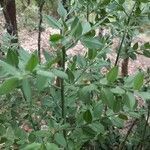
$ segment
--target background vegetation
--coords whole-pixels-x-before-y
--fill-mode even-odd
[[[148,35],[150,13],[149,8],[149,0],[81,0],[61,1],[41,0],[29,1],[19,0],[5,1],[0,1],[1,7],[0,11],[4,13],[7,33],[4,33],[1,39],[0,50],[1,51],[0,64],[0,149],[31,150],[55,150],[59,149],[74,150],[121,150],[125,149],[130,150],[148,150],[150,145],[150,126],[149,122],[150,110],[150,69],[145,70],[139,69],[130,76],[128,70],[130,66],[128,64],[130,59],[135,60],[140,55],[150,58],[150,46],[149,42],[142,43],[134,42],[134,38],[142,32]],[[38,31],[38,49],[30,53],[23,49],[19,42],[18,31],[25,29]],[[48,25],[60,32],[51,34],[49,38],[49,43],[52,51],[41,50],[41,35]],[[79,42],[85,47],[85,53],[81,55],[67,55],[67,51],[75,47]],[[112,48],[113,40],[119,38],[119,46],[114,50]],[[115,58],[112,60],[108,59],[108,54],[110,54]],[[105,29],[109,31],[108,34],[104,34]],[[10,12],[10,5],[14,13]]]

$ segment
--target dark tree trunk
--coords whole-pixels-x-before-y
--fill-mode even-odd
[[[12,43],[16,43],[18,42],[18,38],[17,37],[18,37],[17,28],[16,13],[16,7],[15,0],[0,0],[0,3],[3,8],[3,11],[6,23],[6,28],[8,33],[13,36],[16,36],[16,40],[15,38],[14,40],[13,38]]]
[[[122,63],[121,70],[122,77],[124,77],[128,76],[128,67],[129,61],[129,57],[128,57],[124,59],[123,59]]]
[[[123,58],[121,69],[122,78],[123,77],[124,77],[128,76],[128,72],[129,58],[128,53],[130,46],[131,48],[132,37],[130,37],[127,33],[126,39],[127,37],[126,46],[125,52],[127,56],[124,60]]]

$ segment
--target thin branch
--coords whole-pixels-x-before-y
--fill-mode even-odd
[[[117,66],[121,52],[122,47],[126,36],[126,32],[125,32],[122,38],[118,51],[117,56],[115,62],[115,66]]]
[[[64,84],[64,79],[61,79],[61,88],[60,86],[61,90],[61,101],[62,113],[63,123],[65,124],[66,123],[66,119],[65,104],[65,99]],[[66,52],[65,47],[62,47],[62,60],[61,65],[63,66],[60,66],[64,69],[62,70],[65,71],[65,66]],[[66,138],[66,130],[63,130],[64,137]]]
[[[41,40],[42,26],[41,28],[43,17],[42,16],[42,12],[45,1],[44,1],[40,4],[39,5],[39,9],[38,14],[39,12],[39,18],[38,31],[38,52],[39,62],[41,62]]]

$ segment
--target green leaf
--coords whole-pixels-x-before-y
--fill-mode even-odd
[[[146,100],[150,100],[150,93],[148,92],[139,92],[138,94],[142,99]]]
[[[30,101],[31,99],[31,86],[29,82],[29,79],[23,79],[22,84],[22,89],[24,94],[26,98],[26,99]]]
[[[125,85],[124,83],[125,88],[133,88],[134,82],[134,76],[132,75],[130,76],[128,76],[128,77],[124,79],[124,81]]]
[[[119,68],[118,70],[118,66],[113,67],[109,72],[108,71],[107,78],[108,82],[113,82],[117,79]]]
[[[84,33],[84,37],[89,38],[94,38],[96,34],[96,31],[92,29],[93,30],[91,30],[85,34]]]
[[[136,103],[136,101],[133,93],[129,92],[128,91],[124,97],[125,103],[130,109],[133,109]]]
[[[124,124],[124,120],[120,119],[117,115],[117,117],[115,116],[113,116],[110,118],[114,126],[116,126],[118,128],[123,128]]]
[[[114,96],[112,92],[111,93],[110,89],[106,88],[103,88],[101,92],[101,97],[104,104],[108,105],[109,108],[113,109],[114,103]]]
[[[43,144],[41,144],[40,150],[47,150],[46,146],[43,142]]]
[[[83,101],[87,104],[88,104],[92,101],[89,100],[91,100],[90,96],[92,91],[96,91],[97,90],[97,86],[93,84],[91,84],[86,86],[85,86],[81,89],[79,91],[79,99]]]
[[[52,143],[47,143],[46,146],[47,150],[59,150],[58,146],[56,144]]]
[[[95,58],[97,54],[97,50],[95,49],[88,49],[88,58],[92,60],[93,59]]]
[[[11,49],[9,49],[7,53],[7,62],[11,65],[17,67],[19,62],[17,51],[15,51]]]
[[[34,133],[32,132],[31,132],[28,137],[29,142],[34,143],[36,141],[36,137]]]
[[[85,37],[81,39],[82,44],[86,47],[90,49],[101,49],[102,47],[102,43],[96,38],[85,38]]]
[[[74,21],[72,22],[71,29],[71,35],[75,37],[76,38],[78,38],[81,34],[82,36],[82,26],[80,20],[79,21],[78,17],[75,17]]]
[[[108,5],[109,4],[111,0],[103,0],[102,3],[102,5]]]
[[[60,78],[64,79],[68,79],[68,75],[63,71],[56,69],[55,69],[51,72],[55,73],[53,74]]]
[[[133,49],[136,50],[138,49],[138,42],[133,45]]]
[[[16,69],[17,68],[5,62],[0,60],[0,68],[1,66],[3,70],[7,73],[11,75],[20,76],[21,75],[20,72]]]
[[[135,90],[139,90],[142,86],[144,81],[144,74],[141,72],[140,72],[135,76],[134,80],[134,84],[133,87]]]
[[[104,127],[101,123],[97,122],[95,122],[89,125],[91,128],[92,129],[98,134],[101,134],[99,133],[104,134],[105,132],[105,131]]]
[[[51,71],[38,70],[37,73],[39,75],[50,78],[54,78],[55,77],[54,73],[50,72]]]
[[[20,79],[14,77],[10,78],[4,81],[0,86],[0,95],[7,94],[14,90],[19,84],[19,80]]]
[[[117,113],[120,111],[121,111],[122,107],[122,101],[118,99],[115,99],[113,105],[113,110],[116,114]]]
[[[138,0],[143,3],[148,3],[150,1],[148,0]]]
[[[124,0],[118,0],[119,4],[123,5],[122,4],[126,1]]]
[[[145,42],[147,43],[144,43],[144,48],[146,49],[150,49],[150,43],[149,42]]]
[[[62,40],[63,36],[59,34],[54,34],[50,36],[50,41],[53,42],[58,42],[61,38]]]
[[[97,86],[94,84],[89,84],[91,85],[84,86],[82,89],[82,91],[86,93],[86,92],[90,92],[95,91],[97,90]]]
[[[6,133],[6,129],[1,123],[0,125],[0,137],[4,135]]]
[[[66,72],[68,76],[70,82],[73,82],[75,78],[73,73],[68,67],[66,71]]]
[[[79,55],[76,57],[76,61],[77,65],[82,67],[86,66],[86,62],[87,64],[85,57],[84,57],[80,55]]]
[[[55,141],[60,145],[64,147],[66,147],[66,141],[63,135],[59,133],[56,133],[54,137]]]
[[[25,131],[23,129],[19,128],[15,128],[15,131],[14,131],[16,138],[19,138],[21,140],[27,139],[27,135]],[[24,115],[24,114],[23,113],[23,115]],[[21,116],[22,118],[22,115]]]
[[[37,143],[33,143],[26,146],[26,147],[21,150],[39,150],[41,146],[41,144]]]
[[[141,115],[138,111],[136,112],[131,111],[131,113],[129,110],[128,115],[129,116],[133,118],[141,118]]]
[[[32,72],[34,70],[38,63],[38,59],[37,55],[33,54],[32,54],[25,67],[26,70]]]
[[[120,94],[119,95],[125,94],[125,90],[121,88],[118,86],[116,87],[111,89],[111,93],[112,92],[116,94]]]
[[[93,108],[93,115],[95,118],[99,118],[101,116],[104,109],[104,106],[102,102],[100,101],[98,102],[96,102],[94,107]]]
[[[84,134],[91,137],[91,138],[95,138],[93,137],[97,134],[96,133],[88,124],[87,126],[83,126],[82,129]]]
[[[60,16],[65,19],[67,15],[67,11],[66,10],[62,4],[61,2],[58,3],[58,7],[57,11]]]
[[[82,34],[88,33],[91,29],[91,26],[89,22],[83,22],[82,25],[82,30],[83,28]]]
[[[89,104],[91,102],[91,98],[90,94],[91,96],[90,92],[85,90],[85,91],[81,89],[80,91],[79,89],[78,95],[80,100],[86,103],[87,104]]]
[[[9,141],[14,142],[15,138],[14,129],[10,126],[9,126],[6,131],[6,134],[5,135]]]
[[[128,120],[128,116],[126,114],[120,113],[118,117],[124,120]]]
[[[37,85],[37,89],[40,91],[42,91],[48,83],[49,82],[49,78],[42,75],[37,75],[37,83],[36,81]]]
[[[52,60],[54,56],[49,52],[45,50],[43,50],[43,54],[46,61],[51,61]]]
[[[45,18],[50,26],[53,28],[57,29],[61,29],[62,28],[60,23],[54,18],[51,16],[45,15]]]
[[[85,113],[84,111],[83,118],[87,123],[91,123],[92,121],[92,115],[90,111],[91,110],[87,110]]]
[[[144,50],[143,53],[143,55],[149,58],[150,58],[150,50]]]

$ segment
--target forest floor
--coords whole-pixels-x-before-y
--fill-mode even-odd
[[[19,35],[21,46],[25,49],[29,51],[33,51],[37,49],[37,39],[38,35],[37,31],[32,31],[30,32],[25,29],[19,32]],[[145,70],[150,67],[150,58],[149,58],[142,56],[138,56],[136,61],[135,59],[134,61],[130,59],[129,64],[129,74],[132,74],[136,72],[138,70],[136,69],[141,69]],[[49,39],[50,35],[57,33],[58,33],[58,31],[54,29],[50,28],[47,28],[46,30],[42,32],[41,43],[41,50],[46,50],[50,51],[52,50],[49,44]],[[80,43],[78,43],[75,47],[67,51],[67,54],[70,55],[74,55],[83,54],[86,50],[82,44]],[[140,35],[134,38],[134,42],[138,42],[141,44],[143,44],[145,42],[150,42],[150,35],[142,34],[140,34]],[[117,39],[116,39],[113,41],[112,50],[114,52],[116,48],[117,48],[119,44],[119,40]],[[113,61],[115,58],[115,53],[111,54],[112,55],[108,54],[108,57]]]

